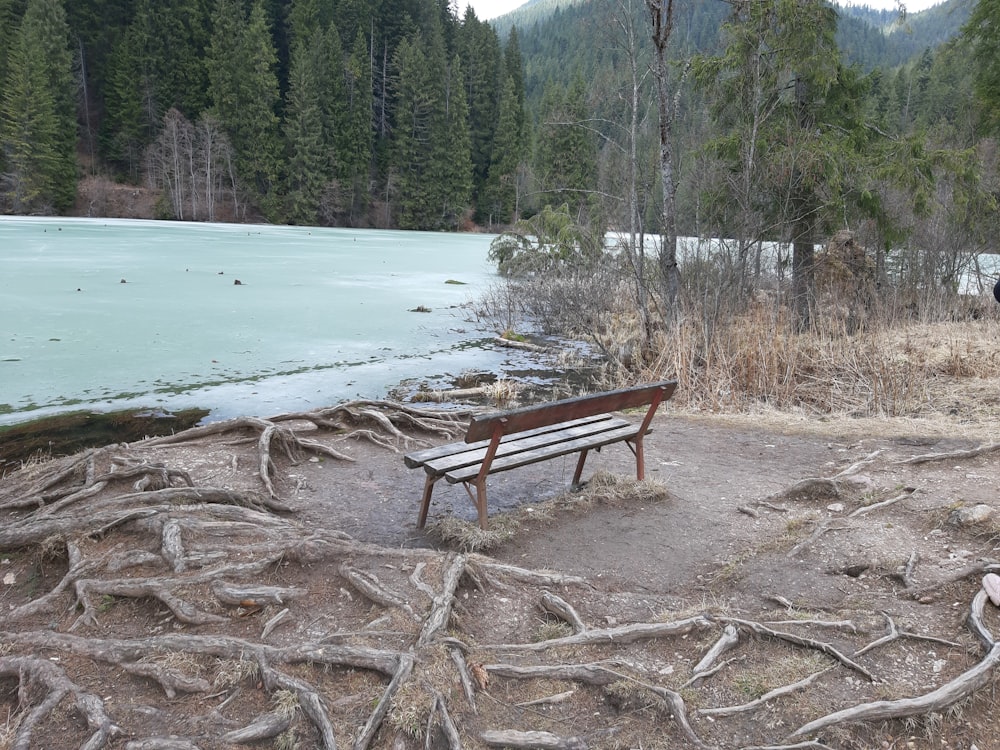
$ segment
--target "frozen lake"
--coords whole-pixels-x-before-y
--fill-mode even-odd
[[[486,258],[492,235],[481,235],[90,219],[0,217],[0,425],[76,409],[207,408],[213,420],[246,414],[262,416],[330,405],[352,398],[380,398],[402,381],[420,377],[435,387],[447,387],[449,378],[469,370],[498,372],[526,366],[522,354],[489,345],[493,332],[478,330],[465,305],[488,288],[496,277]]]

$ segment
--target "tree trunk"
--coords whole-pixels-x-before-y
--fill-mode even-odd
[[[646,0],[653,28],[654,58],[653,70],[656,84],[659,117],[660,167],[661,183],[663,195],[662,202],[661,230],[662,242],[659,255],[659,269],[665,310],[664,315],[668,322],[676,316],[679,292],[679,273],[676,254],[677,237],[675,207],[676,186],[673,171],[673,127],[677,106],[677,95],[671,95],[668,77],[667,48],[673,25],[674,0]]]

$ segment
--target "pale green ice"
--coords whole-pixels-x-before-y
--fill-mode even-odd
[[[211,408],[212,420],[246,414],[262,416],[329,405],[353,398],[383,398],[396,385],[407,379],[453,376],[468,370],[503,371],[517,355],[488,345],[493,332],[479,329],[466,305],[496,280],[487,258],[491,235],[207,224],[144,221],[0,217],[0,425],[80,408],[105,410],[138,407],[172,410],[189,407]]]

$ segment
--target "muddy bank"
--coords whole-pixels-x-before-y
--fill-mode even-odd
[[[8,469],[34,457],[42,457],[70,455],[86,448],[139,440],[145,437],[169,434],[196,426],[210,411],[203,409],[188,409],[170,413],[159,410],[127,410],[104,413],[85,411],[66,413],[9,426],[0,426],[0,476]]]

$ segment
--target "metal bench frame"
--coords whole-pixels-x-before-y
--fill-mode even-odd
[[[480,528],[486,529],[488,524],[486,478],[491,474],[573,453],[580,453],[572,483],[573,488],[578,488],[588,452],[616,442],[625,442],[635,455],[637,480],[644,479],[643,437],[650,431],[650,424],[659,405],[673,395],[677,381],[661,382],[473,417],[463,441],[414,452],[403,456],[408,468],[424,467],[426,475],[418,523],[419,528],[424,528],[435,483],[443,477],[451,484],[462,482],[477,509]],[[638,425],[611,412],[648,405],[644,419]]]

